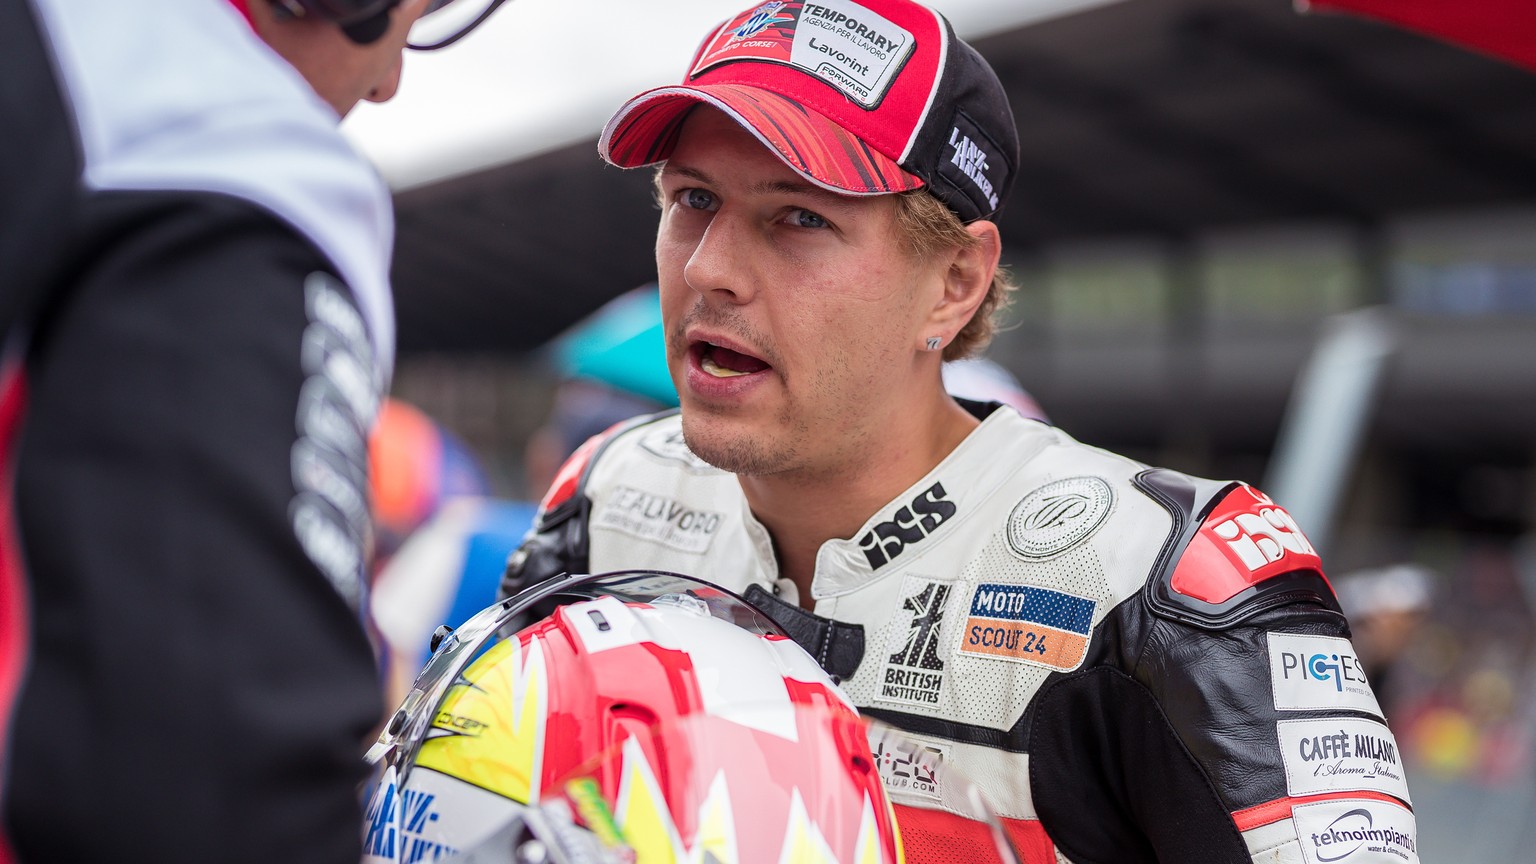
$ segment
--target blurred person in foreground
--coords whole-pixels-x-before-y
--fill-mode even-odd
[[[0,740],[4,753],[0,861],[356,862],[361,750],[381,711],[374,660],[360,617],[369,532],[365,436],[390,375],[394,334],[388,276],[393,217],[387,188],[335,127],[359,100],[386,101],[396,92],[408,33],[435,0],[0,0],[0,464]]]
[[[544,499],[537,531],[511,559],[503,590],[510,593],[559,573],[649,568],[720,578],[768,611],[837,679],[864,713],[914,732],[929,748],[913,765],[881,764],[897,800],[953,796],[924,764],[949,761],[982,783],[1029,862],[1416,861],[1414,819],[1395,747],[1316,553],[1286,512],[1249,485],[1198,479],[1091,448],[1006,406],[954,400],[943,387],[940,363],[979,351],[1011,286],[998,269],[1002,238],[993,220],[1009,195],[1019,148],[1012,114],[995,73],[934,10],[903,0],[823,0],[817,3],[766,3],[743,11],[705,37],[682,84],[644,92],[621,107],[600,137],[600,153],[619,167],[655,166],[660,218],[656,248],[668,359],[681,411],[642,417],[582,446]],[[947,842],[943,823],[902,822],[903,842],[915,860],[966,860],[964,844]]]

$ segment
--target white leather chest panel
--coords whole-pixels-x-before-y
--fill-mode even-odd
[[[1113,607],[1142,586],[1171,527],[1167,512],[1128,483],[1143,465],[1078,443],[1059,431],[998,410],[937,467],[868,520],[855,538],[829,541],[820,552],[813,589],[817,614],[865,626],[866,654],[855,676],[844,683],[855,702],[1002,729],[1012,726],[1047,675],[1079,666],[1094,628]],[[751,515],[736,478],[696,459],[682,443],[679,419],[675,414],[625,433],[605,450],[588,480],[592,571],[650,568],[686,573],[738,591],[755,582],[769,587],[778,574],[767,532]]]

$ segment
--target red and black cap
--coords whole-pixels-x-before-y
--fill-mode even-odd
[[[628,101],[608,122],[598,146],[603,159],[624,168],[662,163],[672,154],[684,116],[697,104],[709,104],[732,117],[810,182],[844,195],[879,195],[925,187],[966,222],[994,215],[1004,203],[1018,164],[1018,136],[1004,90],[992,69],[935,10],[905,0],[769,0],[742,12],[705,37],[682,84],[649,90]]]

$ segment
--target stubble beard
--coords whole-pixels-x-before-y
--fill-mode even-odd
[[[740,476],[761,476],[781,474],[795,470],[799,462],[798,448],[793,444],[793,434],[786,440],[785,432],[795,428],[792,421],[781,417],[766,434],[755,436],[751,433],[735,434],[701,428],[698,422],[690,423],[690,412],[685,408],[683,412],[682,430],[685,443],[693,454],[705,462],[721,470]],[[802,436],[805,430],[798,429]]]

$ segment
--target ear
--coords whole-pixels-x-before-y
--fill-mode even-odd
[[[944,277],[944,292],[931,311],[925,333],[942,336],[945,343],[949,342],[972,318],[989,291],[1000,260],[1001,244],[999,231],[995,223],[987,220],[977,220],[965,226],[968,233],[980,241],[967,248],[956,248]]]

